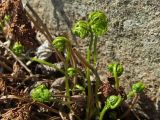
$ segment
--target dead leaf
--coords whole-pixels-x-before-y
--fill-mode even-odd
[[[19,107],[12,109],[11,109],[5,113],[3,114],[2,115],[2,119],[0,120],[31,120],[30,115],[31,110],[30,109],[30,104],[25,104],[21,107]]]

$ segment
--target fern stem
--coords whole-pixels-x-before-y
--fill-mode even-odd
[[[90,104],[92,104],[91,99],[92,101],[92,95],[91,97],[92,91],[91,85],[90,74],[90,70],[87,66],[86,71],[86,75],[88,86],[88,92],[87,107],[87,112],[86,110],[87,114],[87,119],[90,119],[90,114],[92,109],[92,105]],[[91,31],[91,38],[88,50],[87,51],[87,61],[90,65],[91,55],[91,51],[93,43],[93,34]]]

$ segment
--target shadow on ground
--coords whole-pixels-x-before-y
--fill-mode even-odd
[[[59,30],[60,25],[60,21],[59,23],[60,19],[58,15],[58,13],[61,15],[64,21],[68,27],[68,28],[70,32],[69,33],[72,40],[76,41],[76,37],[72,34],[71,30],[72,26],[72,23],[67,16],[64,10],[64,4],[62,0],[51,0],[52,4],[54,8],[54,9],[53,13],[55,18],[57,22],[57,30]]]
[[[144,117],[144,119],[153,120],[159,120],[160,116],[160,111],[158,110],[157,109],[154,103],[147,95],[143,94],[140,95],[140,100],[139,104],[142,110],[142,111],[146,116],[141,115],[143,116],[141,117]],[[160,104],[159,102],[158,104]]]

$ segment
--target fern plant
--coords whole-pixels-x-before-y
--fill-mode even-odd
[[[46,86],[42,84],[43,85],[40,85],[35,88],[31,91],[31,96],[33,100],[40,102],[50,102],[52,97],[52,95],[50,91],[48,90]]]
[[[62,70],[57,68],[55,65],[44,60],[40,60],[36,58],[32,58],[32,60],[49,66],[54,68],[59,71],[65,75],[65,103],[67,100],[67,105],[71,113],[72,111],[72,101],[71,96],[75,87],[77,89],[82,92],[80,93],[87,96],[87,104],[85,120],[89,120],[97,118],[95,119],[103,120],[106,113],[108,113],[111,119],[112,118],[117,119],[117,116],[115,114],[116,111],[114,110],[121,106],[122,106],[126,99],[126,95],[125,97],[121,94],[120,87],[120,78],[119,78],[122,74],[124,70],[123,66],[120,63],[116,62],[109,64],[108,67],[109,73],[110,71],[113,76],[115,81],[113,88],[115,91],[115,93],[111,95],[106,97],[106,100],[103,107],[103,101],[102,104],[100,99],[99,101],[99,94],[103,93],[99,93],[99,89],[102,84],[102,82],[97,71],[97,46],[98,38],[106,33],[108,28],[108,20],[104,12],[98,11],[94,11],[96,12],[91,12],[88,16],[88,20],[84,21],[85,20],[80,20],[73,25],[72,31],[75,35],[83,39],[89,38],[89,43],[88,48],[86,52],[86,59],[82,57],[78,51],[74,48],[72,46],[71,40],[63,36],[59,36],[54,39],[52,43],[52,47],[54,47],[58,52],[63,54],[64,69]],[[51,93],[49,91],[44,85],[40,85],[32,91],[31,95],[34,101],[35,100],[41,102],[49,102],[52,97]],[[128,99],[133,97],[137,100],[137,96],[143,91],[145,87],[143,83],[139,82],[134,84],[133,83],[132,90],[128,93],[127,97]],[[80,70],[76,68],[79,64],[80,61],[82,69],[84,69],[85,75],[84,81],[87,80],[87,85],[85,86],[80,85],[75,82],[73,82],[73,87],[69,85],[69,80],[74,81],[78,75],[80,73],[84,71],[78,71]],[[96,81],[95,86],[91,84],[91,72],[95,75],[95,79]],[[135,104],[131,104],[132,107]],[[127,113],[124,113],[124,117],[125,115]],[[75,116],[79,119],[76,115]],[[87,89],[87,94],[86,92]]]
[[[24,46],[19,42],[15,42],[12,48],[12,50],[17,56],[21,56],[24,51]]]
[[[72,30],[73,33],[81,38],[85,38],[89,36],[90,36],[90,41],[89,46],[87,52],[87,61],[90,65],[91,59],[91,52],[93,48],[93,58],[94,62],[93,63],[95,68],[96,68],[97,60],[97,38],[102,35],[107,31],[108,21],[106,16],[103,12],[99,11],[94,11],[96,12],[91,12],[88,17],[88,21],[83,21],[81,20],[77,22],[74,26]],[[93,107],[94,107],[92,103],[91,105],[91,101],[93,100],[92,94],[91,96],[92,92],[90,77],[90,71],[88,67],[86,70],[86,76],[88,83],[88,108],[87,112],[88,118],[86,119],[92,119],[89,117],[93,115],[91,114],[94,114],[92,110],[94,110]],[[99,81],[96,81],[96,94],[97,94],[98,91]],[[95,95],[96,97],[96,106],[97,110],[99,109],[98,104],[98,99],[97,95]]]

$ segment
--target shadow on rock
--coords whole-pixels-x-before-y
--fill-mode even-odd
[[[140,100],[139,104],[142,110],[142,114],[143,112],[144,114],[139,115],[145,119],[152,120],[159,120],[160,116],[160,114],[158,110],[157,110],[155,105],[153,101],[146,95],[145,94],[141,94],[140,96]]]
[[[60,24],[59,20],[60,22],[60,18],[58,17],[58,13],[61,15],[68,27],[70,31],[71,38],[75,41],[76,39],[74,35],[73,35],[71,31],[72,25],[71,21],[69,19],[66,14],[64,10],[64,4],[62,0],[51,0],[52,4],[54,8],[54,9],[53,13],[55,18],[57,22],[57,30],[59,30]]]

